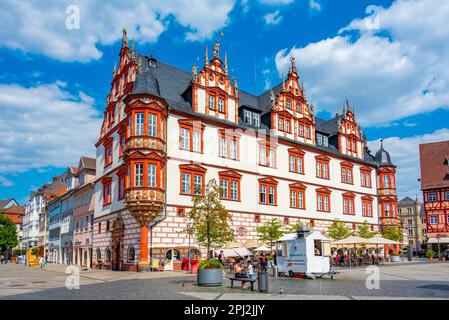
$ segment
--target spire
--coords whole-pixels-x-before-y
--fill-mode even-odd
[[[134,38],[132,38],[132,43],[131,56],[134,61],[135,58],[135,49]]]
[[[282,73],[282,89],[285,90],[285,84],[284,73]]]
[[[228,66],[227,57],[227,53],[225,52],[224,64],[224,68],[225,74],[228,74]]]
[[[304,81],[302,81],[301,84],[301,91],[303,97],[305,94]]]
[[[293,54],[292,53],[290,60],[291,61],[290,68],[290,72],[293,73],[297,73],[295,58]]]
[[[122,30],[122,47],[128,47],[128,41],[126,28],[123,27]]]
[[[347,108],[347,112],[351,112],[351,108],[350,103],[348,97],[345,98],[345,103]]]
[[[204,65],[207,66],[209,65],[208,50],[208,45],[206,44],[205,50]]]
[[[217,40],[216,39],[214,43],[214,47],[213,54],[214,58],[218,58],[219,60],[219,52],[220,42]]]
[[[114,61],[114,65],[113,74],[115,75],[117,71],[116,61]]]

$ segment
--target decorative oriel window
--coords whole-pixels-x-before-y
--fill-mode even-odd
[[[189,151],[194,152],[202,153],[204,147],[203,141],[203,137],[205,125],[198,121],[190,119],[184,119],[178,120],[180,133],[179,140],[179,145],[180,149]]]
[[[220,198],[224,200],[240,201],[240,191],[241,175],[234,171],[225,171],[219,172]]]
[[[137,159],[132,161],[130,166],[132,187],[138,187],[163,188],[163,176],[162,163],[156,159]]]
[[[373,198],[369,196],[365,196],[363,197],[362,198],[362,216],[365,217],[373,217]]]
[[[277,205],[277,189],[278,181],[272,178],[262,178],[264,179],[259,179],[259,202],[260,204],[271,205]]]
[[[263,141],[259,141],[259,165],[264,166],[275,168],[276,166],[276,154],[277,146],[274,142],[265,140],[261,140]]]
[[[231,130],[221,129],[223,130],[219,130],[219,157],[226,158],[234,160],[238,160],[239,158],[240,135]]]
[[[348,192],[349,193],[344,193],[342,197],[343,197],[343,214],[351,215],[355,215],[355,194]]]
[[[317,202],[317,211],[326,212],[330,212],[331,210],[331,203],[330,198],[331,192],[329,189],[325,188],[320,188],[316,190]]]
[[[143,136],[158,137],[162,138],[163,134],[162,134],[165,123],[161,118],[160,112],[151,109],[149,110],[137,110],[132,112],[132,120],[133,126],[132,131],[132,135],[137,136]]]
[[[329,168],[330,158],[327,157],[323,155],[321,155],[315,157],[316,161],[316,176],[319,178],[325,179],[329,179]]]
[[[342,162],[341,165],[341,182],[344,183],[349,184],[353,184],[353,164],[349,162]]]
[[[305,204],[306,199],[305,196],[306,188],[303,184],[299,183],[289,184],[290,194],[290,207],[292,208],[301,209],[305,209],[306,207],[306,202]]]
[[[289,171],[292,172],[297,173],[304,174],[304,157],[305,153],[301,150],[297,148],[291,148],[288,150],[289,156]]]
[[[181,194],[186,195],[203,195],[204,193],[205,177],[206,169],[198,165],[190,164],[185,165],[180,165],[180,188]]]
[[[371,178],[371,173],[372,169],[367,167],[362,167],[361,169],[360,167],[361,182],[361,186],[363,187],[370,188],[372,187]]]

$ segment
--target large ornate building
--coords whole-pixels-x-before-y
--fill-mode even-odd
[[[424,208],[418,197],[414,200],[409,197],[406,197],[398,202],[398,210],[401,221],[404,228],[404,232],[407,238],[408,243],[413,249],[416,252],[422,251],[426,244],[427,240],[426,220],[425,215]]]
[[[187,254],[190,249],[205,255],[204,249],[196,246],[186,233],[187,221],[186,215],[192,205],[192,195],[203,193],[206,182],[215,178],[221,186],[223,203],[232,215],[231,223],[239,241],[257,239],[255,227],[276,217],[287,225],[302,221],[323,232],[337,218],[353,228],[366,220],[374,231],[389,225],[398,224],[395,171],[389,155],[383,148],[374,156],[369,152],[366,138],[357,122],[354,110],[347,99],[344,104],[342,113],[329,120],[316,118],[313,106],[307,101],[293,57],[289,72],[279,85],[257,97],[239,90],[235,76],[231,79],[226,55],[221,59],[217,41],[210,60],[207,46],[202,69],[195,65],[190,73],[136,52],[133,43],[130,48],[124,29],[119,64],[114,69],[110,92],[108,96],[100,136],[97,142],[94,229],[93,239],[94,265],[117,270],[146,270],[149,266],[149,255],[166,258],[165,269],[173,269],[173,261]]]

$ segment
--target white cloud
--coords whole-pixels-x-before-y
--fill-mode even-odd
[[[92,98],[81,92],[76,95],[70,94],[65,88],[63,83],[42,84],[34,87],[26,87],[16,84],[0,84],[0,141],[3,141],[0,145],[0,173],[14,174],[27,171],[31,169],[41,169],[48,166],[63,167],[70,165],[76,165],[81,155],[94,156],[95,152],[94,145],[98,137],[101,123],[100,113],[92,105]],[[8,180],[0,175],[0,184],[8,185]]]
[[[275,25],[279,24],[282,20],[283,18],[281,14],[280,16],[280,12],[281,11],[277,10],[275,12],[269,13],[264,16],[264,20],[266,24],[271,25]]]
[[[294,2],[296,0],[257,0],[261,3],[267,5],[284,5],[289,4]]]
[[[40,54],[63,61],[88,61],[101,58],[102,53],[98,47],[102,45],[110,45],[120,39],[122,27],[126,27],[130,36],[142,43],[149,42],[155,42],[158,38],[169,26],[173,20],[190,30],[185,35],[187,40],[196,40],[208,38],[216,31],[225,26],[228,21],[228,16],[235,4],[236,0],[181,0],[147,1],[130,0],[125,2],[116,0],[106,2],[98,0],[58,0],[38,1],[26,0],[22,1],[8,0],[2,0],[2,6],[9,9],[0,11],[0,46]],[[80,28],[72,30],[66,29],[66,8],[70,5],[78,5],[80,10]]]
[[[10,180],[5,177],[1,176],[0,177],[0,186],[7,187],[14,185],[14,183]]]
[[[390,154],[393,162],[397,167],[397,186],[398,198],[400,199],[406,196],[409,196],[413,198],[417,195],[421,197],[420,185],[417,180],[420,176],[419,144],[425,143],[449,140],[449,129],[444,128],[436,131],[430,134],[421,135],[403,138],[395,137],[386,138],[383,142],[384,147]],[[380,139],[368,143],[373,155],[380,149]]]
[[[310,11],[314,12],[318,12],[322,10],[322,5],[320,1],[321,0],[309,0],[308,4],[309,8]]]
[[[364,126],[372,126],[390,123],[395,120],[449,106],[449,61],[447,57],[449,53],[449,25],[446,20],[449,15],[449,3],[436,0],[420,1],[404,0],[395,2],[392,6],[386,9],[371,10],[372,14],[364,19],[355,19],[336,36],[306,46],[302,48],[282,49],[276,53],[276,65],[279,73],[287,72],[291,53],[296,56],[300,73],[306,85],[306,93],[319,109],[328,111],[333,114],[342,107],[342,102],[345,96],[349,96],[356,109],[358,117]]]

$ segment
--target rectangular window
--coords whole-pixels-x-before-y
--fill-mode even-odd
[[[187,173],[182,173],[182,193],[185,194],[190,194],[191,192],[191,174]]]
[[[352,168],[348,167],[342,167],[341,170],[341,181],[342,183],[353,184],[352,173]]]
[[[194,130],[193,133],[193,151],[196,152],[201,152],[201,132],[199,131]]]
[[[149,164],[148,167],[148,187],[156,187],[156,165],[154,164]]]
[[[306,137],[308,139],[310,139],[310,127],[308,126],[305,127]]]
[[[149,114],[148,117],[148,135],[154,137],[158,136],[157,135],[157,116],[153,114]]]
[[[220,179],[221,194],[221,198],[224,199],[228,199],[228,180],[222,179],[221,181]]]
[[[224,113],[225,109],[224,111],[224,100],[221,98],[219,98],[218,101],[218,111],[222,113]]]
[[[303,125],[299,125],[299,135],[300,137],[304,137],[304,126]]]
[[[231,200],[239,200],[239,194],[238,190],[239,190],[238,186],[239,182],[235,181],[231,181]]]
[[[323,146],[321,145],[323,145],[323,136],[321,134],[317,134],[317,145]]]
[[[290,207],[295,208],[301,209],[305,209],[304,204],[304,191],[302,190],[294,189],[290,189]]]
[[[297,192],[293,190],[291,190],[290,193],[290,205],[292,208],[296,208],[297,207],[297,203],[296,198]]]
[[[321,193],[317,193],[317,211],[330,212],[330,196],[329,194]]]
[[[118,200],[121,200],[125,198],[125,178],[124,176],[120,176],[119,179],[119,185],[118,196]]]
[[[428,195],[428,201],[431,202],[436,202],[437,200],[437,194],[434,192],[429,192]]]
[[[135,187],[139,187],[143,186],[143,164],[135,164],[135,170],[134,185]]]
[[[446,191],[445,194],[445,201],[449,201],[449,191]]]
[[[103,205],[107,205],[111,203],[111,183],[110,183],[103,185]]]
[[[251,112],[247,110],[243,110],[243,119],[245,124],[251,125]]]
[[[260,187],[260,203],[266,203],[266,186],[262,185]]]
[[[327,136],[323,136],[323,145],[324,147],[328,147],[328,137]]]
[[[288,99],[287,98],[286,105],[288,109],[291,109],[291,101],[292,100]]]
[[[237,160],[237,141],[233,139],[234,140],[230,140],[230,158],[235,160],[236,158]]]
[[[220,157],[227,157],[227,141],[224,137],[220,137],[219,145],[220,147]]]
[[[275,202],[275,191],[274,187],[271,187],[270,185],[269,190],[269,194],[268,203],[270,204],[274,204]]]
[[[181,128],[181,148],[185,150],[190,150],[190,132],[189,130],[185,128]]]
[[[328,162],[325,162],[321,160],[317,160],[316,163],[316,165],[317,177],[325,179],[329,179],[329,166]]]
[[[267,164],[271,167],[274,167],[275,165],[275,154],[274,150],[270,149],[268,153],[269,157],[268,159],[269,163]]]
[[[136,117],[135,120],[136,121],[135,126],[135,134],[136,136],[143,135],[144,133],[144,113],[138,113],[134,116]]]
[[[260,115],[256,113],[253,113],[253,126],[258,127],[260,126]]]
[[[291,155],[290,155],[289,160],[290,158],[289,164],[291,173],[292,172],[296,172],[296,160],[295,156]]]
[[[211,110],[215,109],[215,97],[213,95],[209,95],[209,109],[213,109]]]
[[[193,190],[195,195],[201,195],[203,191],[202,180],[202,175],[195,174],[194,177],[194,182],[193,184],[194,190]]]
[[[438,216],[433,215],[429,217],[430,223],[431,224],[436,225],[434,224],[438,224]]]

